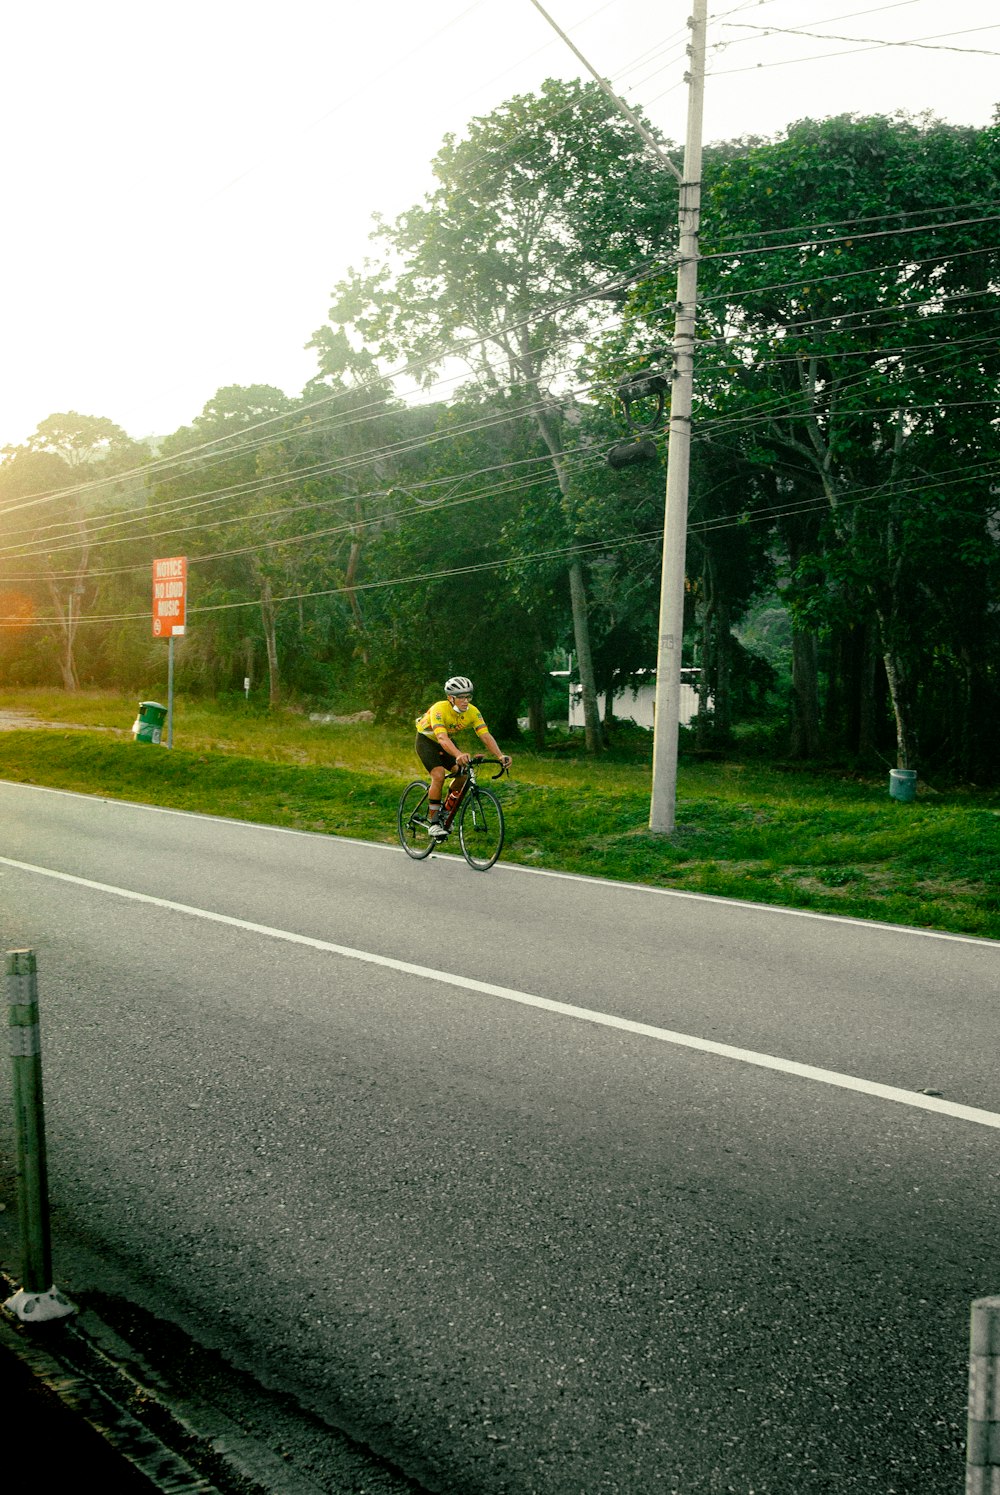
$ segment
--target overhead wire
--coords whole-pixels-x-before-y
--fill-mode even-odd
[[[171,459],[175,463],[180,462],[184,456],[189,456],[189,453],[179,455]],[[289,483],[289,475],[284,475],[284,479],[280,486],[288,487]],[[292,481],[302,481],[301,474],[294,474],[290,476]],[[786,245],[777,245],[772,247],[776,250],[793,247]],[[293,433],[287,433],[286,439],[292,439],[300,433],[295,432]],[[809,281],[810,285],[817,283],[817,277],[809,277]],[[726,14],[733,14],[745,7],[740,6],[736,6],[732,12]],[[61,491],[57,494],[53,495],[55,497],[66,497],[65,491]],[[221,453],[219,458],[224,460],[227,455],[232,455],[232,453]],[[937,263],[941,257],[936,255],[930,263]],[[841,279],[846,277],[840,276],[834,277],[823,277],[823,279]],[[922,231],[920,228],[912,228],[912,232],[926,231],[925,226]],[[804,283],[801,281],[787,283],[791,285]],[[264,442],[273,439],[273,437],[263,438]],[[214,442],[210,442],[206,445],[211,446],[217,444]],[[988,251],[969,251],[971,253],[986,252]],[[386,379],[394,377],[393,375],[386,375]],[[768,252],[767,247],[759,252]],[[274,417],[277,420],[287,417]],[[227,438],[218,438],[219,442]],[[739,251],[733,251],[734,256]],[[766,288],[756,288],[763,291]],[[479,342],[481,340],[476,338],[475,342]],[[879,235],[872,235],[869,237],[876,237]],[[277,543],[289,543],[286,541]],[[860,273],[871,273],[869,272],[857,272]],[[263,424],[270,424],[270,422],[266,422]],[[338,398],[336,395],[331,398]],[[538,315],[544,315],[544,312]],[[311,434],[307,432],[302,434]],[[240,447],[235,450],[239,451]],[[116,480],[120,481],[120,477]],[[886,233],[891,232],[887,230]]]
[[[354,461],[362,464],[388,452],[390,447],[361,452],[356,458],[340,455],[331,463],[321,463],[294,472],[258,477],[238,485],[232,485],[216,490],[210,490],[207,498],[203,495],[204,502],[209,500],[214,492],[221,498],[233,496],[237,492],[287,486],[289,480],[300,482],[323,471],[330,471],[336,468],[347,469]],[[275,419],[279,421],[308,421],[308,425],[293,425],[281,432],[271,432],[259,441],[219,454],[217,461],[231,461],[234,454],[245,455],[246,451],[260,445],[272,444],[277,436],[285,440],[314,438],[323,428],[311,419],[315,406],[311,405],[302,410],[283,414]],[[355,409],[339,422],[339,430],[363,423],[366,418],[383,419],[391,417],[392,409],[387,411],[384,405],[373,405],[371,417],[366,417]],[[151,512],[147,509],[138,515],[119,516],[108,522],[113,525],[146,522]],[[164,512],[172,507],[193,507],[198,500],[188,497],[182,500],[162,500],[158,506]],[[840,279],[844,276],[838,273],[837,277],[808,275],[802,279],[808,278],[810,286],[820,284],[829,279]],[[454,431],[442,434],[435,433],[423,438],[428,443],[437,442],[457,433]],[[702,299],[700,309],[714,300],[731,299],[732,292],[728,291],[715,298],[710,296]],[[860,316],[865,314],[863,309],[856,311],[844,311],[835,314],[829,319]],[[69,497],[76,489],[68,488],[51,495],[52,499]],[[759,292],[800,284],[801,281],[783,283],[783,287],[750,288]],[[495,419],[501,422],[510,416],[503,413],[498,417],[492,417],[484,424],[491,424]],[[26,505],[10,505],[6,512],[11,513]],[[937,263],[941,256],[934,256],[930,263]],[[122,481],[121,475],[108,481]],[[810,323],[814,324],[816,319],[810,317]],[[557,344],[559,340],[554,340],[552,346]],[[235,440],[239,433],[234,433]]]
[[[80,485],[76,491],[86,491],[91,490],[95,487],[102,486],[106,481],[110,481],[110,479],[97,478]],[[207,443],[205,443],[200,447],[191,450],[201,450],[205,446],[211,446],[227,440],[227,436],[220,436]],[[388,372],[384,377],[390,380],[400,377],[408,371],[405,369]],[[182,454],[174,454],[168,459],[161,459],[161,462],[178,463],[182,458]],[[253,168],[249,168],[247,172],[241,173],[239,177],[235,178],[228,185],[234,185],[237,181],[241,180],[243,176],[247,175]],[[591,13],[591,17],[585,18],[583,24],[594,15],[606,7],[601,6]],[[453,18],[453,21],[449,22],[448,25],[453,24],[455,20],[462,19],[467,12],[462,12],[462,17]],[[59,495],[51,495],[52,497],[65,496],[66,490],[60,490]],[[40,501],[50,495],[39,495],[35,497]],[[327,115],[321,116],[323,120],[336,110],[328,111]],[[272,422],[269,421],[260,423],[262,425],[270,424]],[[273,420],[281,420],[280,415],[273,418]],[[342,107],[341,101],[334,109]],[[224,191],[228,188],[222,187],[219,191]],[[154,466],[161,465],[158,461]],[[119,475],[119,481],[121,476],[125,475]],[[540,143],[539,149],[542,148]],[[468,7],[471,9],[476,7]],[[336,399],[336,396],[331,397]]]
[[[188,564],[192,567],[281,545],[291,545],[314,541],[336,534],[354,532],[367,528],[384,525],[394,519],[425,513],[436,513],[444,509],[462,504],[472,498],[480,498],[510,491],[523,492],[526,482],[536,481],[528,474],[520,471],[499,486],[456,498],[445,497],[437,501],[419,502],[416,510],[390,511],[379,510],[371,514],[356,515],[336,526],[300,531],[212,552],[188,556]],[[548,455],[539,455],[514,462],[508,462],[459,478],[460,483],[501,471],[508,473],[513,469],[529,466],[542,469],[540,476],[553,481]],[[87,574],[94,576],[119,575],[148,570],[148,561],[137,564],[100,570],[94,569]],[[398,493],[407,493],[414,497],[413,486],[401,482],[393,489],[361,495],[361,499],[366,501],[376,498],[389,498]],[[21,551],[15,553],[13,560],[26,559],[41,552]],[[278,511],[269,517],[282,521],[290,511]],[[49,573],[34,576],[20,575],[20,580],[41,579]],[[341,501],[342,507],[355,500],[350,494]],[[182,533],[190,535],[190,527]],[[46,553],[58,554],[58,549]]]
[[[348,400],[358,392],[354,389],[340,389],[325,397],[320,397],[301,408],[285,411],[243,427],[240,431],[220,434],[183,451],[122,472],[117,472],[28,497],[20,502],[5,505],[0,513],[7,514],[89,492],[136,477],[145,477],[180,465],[231,441],[240,443],[240,438],[266,429],[270,433],[264,444],[270,444],[274,437],[272,427],[307,416],[318,407],[339,400]],[[607,297],[625,288],[660,261],[655,257],[628,275],[619,275],[602,285],[571,293],[555,304],[549,304],[508,327],[498,326],[441,347],[419,360],[413,360],[377,376],[386,386],[409,373],[460,357],[474,347],[527,328],[536,320],[549,317],[557,310],[563,310]],[[225,449],[215,454],[221,462],[233,453]],[[374,418],[383,412],[373,402]],[[236,450],[245,449],[238,443]]]
[[[160,459],[152,465],[153,469],[164,464],[176,465],[197,451],[220,444],[232,439],[226,434],[213,439],[199,447],[190,450],[186,453],[173,454],[167,459]],[[395,379],[409,371],[405,367],[401,370],[387,372],[383,377],[388,381]],[[35,496],[35,501],[42,501],[46,497],[50,496],[54,499],[66,497],[68,492],[73,490],[62,490],[52,495]],[[268,426],[280,422],[288,417],[279,415],[257,424],[261,426]],[[342,391],[337,391],[329,397],[332,401],[341,397]],[[121,481],[125,475],[118,475],[114,479],[110,478],[106,481]],[[473,345],[481,339],[472,339],[466,346]],[[239,440],[239,436],[245,436],[246,432],[241,432],[235,439]],[[311,409],[315,409],[318,402],[313,402]],[[81,490],[92,485],[80,485]],[[225,457],[226,453],[224,451],[220,456]],[[264,440],[269,439],[265,436]]]
[[[275,440],[307,439],[322,431],[322,424],[311,420],[317,401],[300,409],[286,412],[202,445],[200,451],[216,446],[220,440],[237,439],[246,431],[277,423],[297,422],[286,429],[232,449],[210,455],[209,461],[222,463],[261,447],[272,445]],[[377,458],[395,454],[404,449],[414,449],[407,442],[336,457],[331,463],[318,463],[312,468],[249,479],[240,484],[210,491],[204,498],[233,496],[234,492],[257,488],[288,486],[289,478],[299,481],[308,476],[354,465],[364,465]],[[503,423],[511,418],[510,411],[493,412],[481,421],[429,435],[418,440],[416,447],[451,439],[465,431]],[[648,272],[653,262],[647,262],[632,274],[582,295],[574,293],[567,304],[575,305],[586,299],[602,299],[611,290],[622,290]],[[43,501],[53,502],[75,495],[91,485],[70,486],[41,495],[33,495],[19,503],[9,504],[0,512],[9,515]],[[393,407],[374,400],[367,416],[355,406],[349,416],[335,424],[339,431],[364,423],[367,419],[380,420],[393,417]],[[108,520],[110,526],[146,522],[154,506],[148,506],[145,510],[129,515],[117,515]],[[144,467],[124,473],[110,474],[105,481],[121,483],[125,478],[149,474],[150,468]],[[549,351],[573,343],[573,334],[540,345],[540,351]],[[516,324],[516,330],[526,328],[538,317],[550,316],[553,308],[547,307]],[[163,500],[163,507],[196,505],[198,500]],[[72,527],[75,521],[59,521],[44,530]],[[354,390],[336,391],[337,397],[348,399],[358,393]],[[477,343],[487,340],[491,333],[467,341]],[[540,406],[525,407],[529,414]],[[190,459],[189,451],[182,455]]]
[[[564,546],[455,567],[412,573],[406,577],[383,578],[273,597],[273,604],[308,601],[353,593],[445,580],[481,572],[511,569],[545,560],[562,559],[570,555],[602,554],[642,544],[657,545],[662,539],[662,528],[624,536],[603,536],[593,541],[577,540]],[[829,500],[826,496],[768,505],[733,516],[692,522],[690,529],[695,533],[742,528],[751,523],[767,522],[812,511],[832,512]],[[904,499],[911,492],[926,492],[929,477],[924,473],[909,485],[881,483],[867,489],[846,490],[838,496],[838,507],[846,509],[874,501],[880,496]],[[79,623],[149,622],[147,610],[140,612],[80,616]],[[206,604],[188,608],[190,614],[239,610],[260,605],[258,597],[233,602]],[[55,617],[26,620],[19,614],[0,616],[0,628],[5,624],[18,628],[58,626],[61,620]],[[936,486],[951,486],[931,473],[930,480]],[[1000,475],[1000,463],[986,473]],[[961,474],[951,482],[962,482]]]
[[[739,231],[740,239],[754,239],[776,234],[796,234],[806,236],[791,244],[776,244],[770,247],[776,251],[805,247],[809,245],[821,231],[833,228],[846,229],[850,224],[861,225],[882,222],[888,219],[907,219],[917,213],[937,214],[944,213],[965,213],[995,205],[975,199],[958,203],[949,201],[939,205],[922,205],[916,208],[887,208],[880,213],[819,221],[815,217],[803,223],[783,227],[775,226],[757,230],[744,229]],[[719,253],[740,254],[738,248]],[[724,237],[720,242],[725,246],[729,241]],[[929,229],[935,225],[924,225]]]
[[[308,504],[294,506],[291,510],[286,507],[276,511],[268,510],[256,515],[241,513],[223,521],[213,521],[210,527],[217,527],[220,523],[247,523],[258,517],[266,521],[285,520],[290,512],[331,507],[351,502],[359,496],[348,493],[331,499],[327,498],[315,500]],[[265,488],[276,489],[287,489],[295,487],[317,475],[316,468],[307,468],[296,471],[283,472],[271,477],[258,478],[244,485],[220,491],[224,497],[240,491],[260,491]],[[429,437],[419,438],[413,445],[418,448],[429,440],[449,439],[468,429],[483,429],[493,424],[503,424],[511,419],[511,412],[503,411],[499,415],[463,428],[452,429],[443,433],[434,433]],[[376,456],[385,454],[392,449],[384,448],[379,452],[365,452],[346,460],[342,457],[327,465],[330,469],[347,468],[353,463],[365,465]],[[789,413],[784,407],[792,396],[787,391],[775,395],[772,405],[766,408],[771,416],[779,416]],[[851,357],[850,350],[838,349],[831,353],[824,350],[816,350],[816,357]],[[759,369],[791,360],[773,358],[763,360],[755,358],[754,367]],[[142,525],[148,530],[150,515],[141,512],[136,516],[132,516],[128,522]],[[871,357],[892,352],[892,349],[867,349],[866,356]],[[22,543],[8,548],[8,553],[13,549],[24,558],[29,554]],[[956,345],[953,340],[950,346],[942,346],[938,350],[943,360]],[[962,346],[982,345],[984,339],[975,338],[962,341]],[[173,533],[189,534],[204,526],[187,526]],[[854,382],[864,383],[871,371],[867,369],[857,376]],[[132,537],[127,536],[115,540],[96,543],[128,543]],[[43,550],[52,551],[52,545],[38,545],[36,553]],[[745,416],[728,417],[731,423],[750,418]],[[577,395],[593,392],[584,387],[579,387],[576,391]],[[69,550],[75,549],[76,545],[70,544],[62,548]],[[543,467],[547,459],[540,457],[539,461]],[[904,351],[911,353],[916,350],[911,346]],[[194,502],[190,507],[199,507],[200,503]],[[925,344],[926,349],[934,346]],[[93,535],[101,532],[92,530]],[[849,386],[841,384],[841,389]],[[800,411],[791,412],[800,415]]]
[[[880,38],[843,36],[838,34],[811,31],[800,27],[783,27],[772,25],[758,26],[751,23],[739,23],[742,28],[769,36],[777,35],[800,36],[811,39],[851,42],[878,47],[912,47],[929,50],[942,50],[960,52],[971,52],[977,55],[1000,55],[995,52],[974,48],[954,47],[940,44],[942,38],[976,34],[986,31],[1000,29],[1000,23],[991,23],[961,30],[936,33],[920,38]],[[834,19],[848,19],[848,16]]]
[[[774,253],[786,253],[799,249],[807,249],[822,253],[832,246],[845,243],[849,244],[883,238],[900,238],[904,236],[933,233],[938,226],[951,230],[964,227],[979,226],[1000,221],[1000,211],[974,218],[955,219],[942,226],[922,224],[859,232],[850,230],[823,238],[816,236],[791,244],[780,244],[712,251],[699,255],[699,261],[730,259],[742,260]]]
[[[328,531],[307,531],[297,535],[276,537],[272,540],[193,558],[194,563],[229,557],[235,554],[244,554],[271,547],[284,546],[306,540],[319,538],[328,533],[356,531],[368,525],[383,524],[391,519],[405,517],[404,512],[388,515],[380,513],[360,522],[355,519]],[[477,494],[463,495],[446,503],[433,505],[433,511],[438,512],[443,508],[456,506],[485,497],[493,497],[506,491],[523,489],[523,480],[516,479],[489,490],[482,490]],[[597,458],[584,452],[567,455],[581,459],[579,465],[583,467]],[[710,430],[713,426],[727,424],[724,417],[715,422],[708,420],[701,423],[700,430]],[[118,568],[113,574],[146,570],[145,566]],[[757,417],[752,415],[748,417],[736,417],[729,423],[752,423]],[[952,402],[952,408],[966,407],[975,402]],[[938,401],[931,406],[922,408],[932,408],[936,410],[943,408]],[[534,459],[537,465],[545,466],[545,458]],[[773,412],[763,418],[774,419]],[[883,412],[868,411],[868,414]],[[961,469],[968,472],[973,469]],[[16,578],[8,577],[8,581]]]
[[[224,498],[240,491],[259,491],[266,488],[286,488],[302,482],[322,471],[349,468],[353,463],[364,464],[377,456],[386,454],[391,448],[373,451],[369,450],[354,457],[339,455],[334,462],[269,476],[258,477],[245,484],[232,486],[216,492]],[[420,439],[416,445],[448,439],[461,433],[462,429],[474,429],[474,424],[470,427],[454,429],[443,433],[433,433]],[[148,525],[150,515],[147,510],[135,515],[108,521],[112,525],[126,523],[142,523]],[[502,412],[497,416],[491,416],[479,425],[483,427],[510,419],[510,412]],[[198,500],[179,501],[179,507],[198,507]],[[320,505],[330,500],[318,500]],[[810,277],[811,282],[817,277]]]
[[[761,71],[774,68],[791,66],[820,61],[825,62],[838,58],[864,52],[881,50],[891,47],[912,47],[927,50],[948,51],[969,55],[1000,56],[1000,52],[992,49],[952,47],[941,45],[934,45],[932,39],[928,38],[903,41],[841,38],[865,43],[834,52],[760,62],[743,67],[720,69],[713,69],[711,77],[724,77],[750,71]],[[991,27],[971,28],[977,30],[994,29]],[[941,33],[945,35],[962,33]],[[840,40],[831,36],[830,40]]]

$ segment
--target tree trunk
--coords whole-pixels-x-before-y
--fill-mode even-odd
[[[46,584],[58,619],[62,646],[60,666],[64,689],[71,692],[79,690],[79,680],[75,664],[75,641],[88,567],[90,542],[85,523],[81,516],[76,524],[80,540],[80,552],[65,604],[56,578],[50,574],[46,574]]]
[[[715,660],[713,703],[713,736],[717,745],[724,746],[730,743],[732,724],[732,705],[731,676],[732,642],[729,605],[724,597],[720,597],[716,605],[715,622]]]
[[[894,510],[890,505],[886,536],[886,580],[881,592],[886,601],[880,605],[880,598],[873,595],[880,628],[886,674],[896,727],[897,743],[897,768],[917,769],[917,748],[912,678],[904,649],[899,649],[897,641],[906,636],[898,623],[907,616],[900,546],[897,537]],[[902,456],[905,444],[905,415],[901,409],[897,414],[890,486],[892,492],[901,474]]]
[[[595,755],[603,749],[603,742],[598,703],[598,698],[590,645],[589,619],[583,565],[579,555],[572,555],[569,566],[569,577],[574,638],[582,691],[586,750]],[[561,443],[553,421],[542,405],[542,397],[537,382],[529,379],[527,386],[536,405],[535,423],[548,449],[562,498],[569,530],[570,483],[565,468]]]
[[[916,730],[913,720],[910,683],[905,665],[902,659],[892,648],[885,645],[885,630],[883,627],[883,657],[896,729],[897,751],[897,767],[901,769],[915,769],[917,765],[917,751]]]
[[[815,633],[792,627],[792,702],[793,712],[791,750],[793,757],[810,759],[818,756],[821,748],[820,715],[819,711],[817,650]]]
[[[528,702],[529,722],[529,727],[534,747],[540,751],[544,749],[546,740],[546,722],[543,697],[534,692]]]
[[[695,720],[695,741],[698,749],[705,750],[711,746],[713,739],[713,721],[709,703],[712,696],[712,683],[716,661],[714,635],[714,622],[715,614],[714,599],[710,591],[702,608],[700,635],[700,672],[698,676],[698,711]]]
[[[64,635],[64,648],[61,666],[64,689],[71,692],[79,689],[79,679],[75,664],[75,637],[79,619],[74,614],[74,600],[79,605],[79,600],[71,593],[68,599],[63,627]]]
[[[574,636],[581,682],[585,730],[585,744],[588,752],[596,754],[603,749],[603,737],[599,713],[597,692],[590,648],[589,622],[582,562],[576,555],[570,562],[569,573]]]
[[[363,663],[367,666],[370,662],[364,621],[355,589],[355,584],[362,546],[362,533],[360,529],[352,535],[352,538],[345,580],[349,604],[359,636]],[[356,506],[359,524],[364,523],[360,501]]]
[[[873,761],[877,756],[879,731],[879,711],[880,697],[884,701],[884,689],[880,685],[878,674],[878,655],[871,625],[866,623],[863,630],[858,688],[858,717],[857,750],[859,758],[864,762]]]
[[[54,580],[48,580],[48,589],[58,621],[60,644],[59,664],[63,689],[69,692],[75,692],[80,686],[75,666],[74,647],[77,621],[74,617],[74,597],[72,592],[64,604]]]
[[[835,623],[830,629],[826,647],[827,665],[826,692],[821,704],[821,729],[826,743],[855,748],[857,736],[857,687],[859,635],[857,630],[843,623]]]
[[[264,631],[268,666],[269,686],[269,705],[273,708],[279,704],[281,691],[279,667],[276,639],[275,612],[271,586],[269,579],[263,576],[260,581],[260,591],[261,613]]]

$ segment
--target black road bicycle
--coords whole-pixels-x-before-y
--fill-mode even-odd
[[[441,822],[448,833],[457,820],[460,846],[466,860],[472,869],[486,871],[494,865],[503,846],[505,827],[503,811],[499,800],[493,792],[476,781],[475,765],[494,760],[478,754],[467,765],[446,776],[455,781],[442,809]],[[410,857],[417,860],[426,859],[438,845],[443,845],[447,837],[438,839],[430,835],[427,816],[429,783],[419,779],[409,784],[403,793],[398,807],[397,824],[400,843]],[[494,779],[500,778],[508,770],[502,764]]]

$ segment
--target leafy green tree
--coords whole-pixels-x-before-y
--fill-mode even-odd
[[[265,453],[293,423],[294,402],[272,386],[228,386],[216,392],[190,426],[182,428],[163,441],[160,456],[164,465],[151,497],[151,519],[161,530],[156,543],[171,555],[182,542],[190,563],[199,612],[197,625],[185,637],[182,655],[187,666],[215,678],[219,665],[233,682],[245,673],[251,675],[256,640],[262,640],[272,705],[281,697],[281,680],[274,587],[281,570],[272,560],[267,542],[280,527],[288,501],[281,481],[272,480]],[[258,634],[248,624],[246,603],[256,603],[260,625]]]
[[[529,440],[516,400],[470,390],[467,399],[434,409],[435,423],[420,439],[421,466],[391,491],[392,507],[367,549],[363,596],[372,655],[365,673],[376,709],[384,716],[414,715],[414,703],[428,691],[440,692],[442,682],[451,672],[471,673],[490,723],[506,734],[515,729],[520,702],[540,695],[553,621],[566,604],[564,560],[548,556],[556,532],[563,550],[559,497],[547,456],[537,438]]]
[[[701,340],[697,374],[702,427],[729,440],[772,481],[751,486],[752,502],[773,502],[792,552],[791,588],[801,639],[809,625],[834,630],[851,610],[869,615],[877,628],[900,766],[916,766],[920,731],[932,698],[927,685],[944,668],[987,679],[990,665],[963,634],[959,595],[982,597],[995,547],[988,534],[998,438],[995,398],[1000,361],[996,219],[1000,166],[997,129],[978,131],[924,121],[844,118],[795,124],[783,139],[726,150],[707,162],[700,280]],[[634,310],[656,332],[664,320],[655,287],[646,287]],[[991,636],[990,618],[979,612],[981,637]]]
[[[27,596],[34,611],[42,592],[55,622],[50,626],[64,689],[78,690],[77,646],[79,627],[97,594],[98,584],[91,576],[93,527],[102,514],[136,502],[149,452],[110,420],[69,411],[46,417],[22,446],[5,448],[0,473],[0,503],[3,507],[8,544],[6,565],[29,572]]]
[[[419,367],[428,383],[447,360],[464,359],[484,390],[507,390],[519,397],[522,417],[543,440],[565,509],[564,543],[573,544],[575,526],[572,464],[573,376],[583,343],[607,319],[650,254],[659,251],[674,184],[650,168],[643,145],[596,85],[548,81],[537,97],[517,96],[485,118],[474,119],[464,140],[448,136],[433,165],[437,186],[425,201],[389,224],[379,219],[376,236],[383,248],[382,264],[351,274],[337,287],[328,329],[321,329],[313,339],[321,355],[342,356],[344,332],[351,348],[385,364],[405,360]],[[571,547],[568,574],[576,650],[581,672],[588,749],[598,751],[601,740],[583,558]]]

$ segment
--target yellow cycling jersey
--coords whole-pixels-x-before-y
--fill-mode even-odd
[[[464,713],[460,714],[447,698],[432,705],[416,722],[416,731],[429,738],[434,739],[442,735],[448,736],[471,727],[481,736],[488,731],[485,721],[477,708],[470,703]]]

